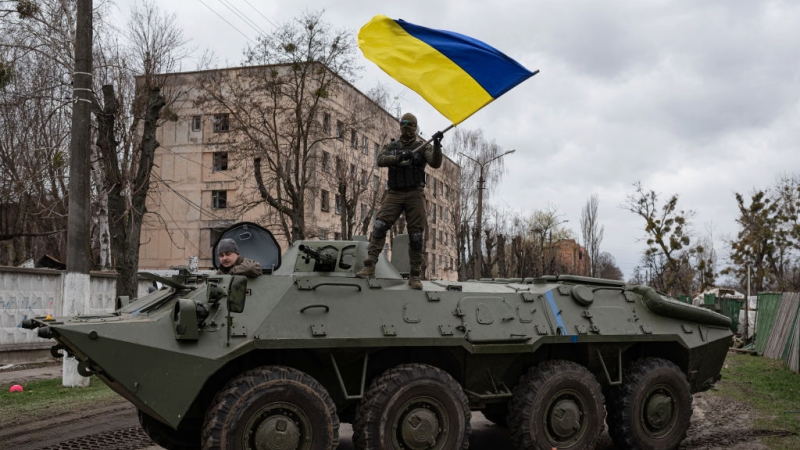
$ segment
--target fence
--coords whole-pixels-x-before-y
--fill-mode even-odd
[[[800,341],[797,336],[800,331],[800,293],[781,293],[779,302],[769,299],[773,303],[777,303],[777,308],[768,333],[764,333],[767,337],[763,352],[763,356],[775,359],[782,359],[790,369],[796,372],[800,372]]]
[[[65,272],[56,270],[0,267],[0,362],[7,362],[11,359],[10,352],[21,352],[43,350],[53,345],[52,341],[38,338],[36,333],[20,328],[21,322],[29,317],[50,315],[57,316],[63,315],[63,289]],[[84,314],[101,314],[115,311],[115,299],[116,273],[92,272],[90,276],[90,298]],[[152,282],[140,282],[139,295],[147,292],[147,286]]]

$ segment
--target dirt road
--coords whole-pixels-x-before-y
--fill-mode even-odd
[[[161,449],[149,441],[139,427],[134,407],[120,398],[107,404],[95,405],[57,417],[48,417],[44,411],[41,416],[21,423],[8,424],[0,429],[0,440],[5,448],[24,450],[46,449],[51,450],[63,449],[102,450]],[[712,393],[696,394],[694,401],[695,408],[689,433],[681,448],[685,449],[724,450],[767,450],[758,440],[763,436],[781,435],[781,432],[752,429],[751,413],[747,407],[716,396]],[[511,449],[505,430],[486,421],[480,413],[473,413],[472,430],[470,449],[485,449],[502,450]],[[340,432],[342,440],[339,450],[353,450],[350,424],[343,424]],[[597,446],[598,450],[613,450],[613,444],[605,432]]]

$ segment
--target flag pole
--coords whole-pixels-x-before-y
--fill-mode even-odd
[[[415,152],[421,149],[434,140],[433,139],[432,137],[418,147],[411,152]],[[455,127],[455,126],[456,125],[452,124],[446,128],[440,132],[443,134]]]

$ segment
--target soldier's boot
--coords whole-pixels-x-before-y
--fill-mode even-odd
[[[376,263],[370,259],[364,261],[364,267],[360,271],[356,273],[356,276],[360,278],[370,278],[375,276],[375,269]]]
[[[420,290],[422,290],[423,287],[420,280],[420,276],[419,272],[415,271],[411,271],[408,280],[408,284],[411,289]]]

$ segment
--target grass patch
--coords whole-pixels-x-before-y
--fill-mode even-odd
[[[112,403],[120,400],[122,398],[93,375],[90,380],[90,386],[83,388],[67,388],[63,386],[61,379],[55,379],[29,382],[23,386],[24,392],[9,393],[7,387],[0,394],[0,426],[32,417],[42,418],[92,405]]]
[[[719,391],[709,391],[710,394],[733,398],[751,405],[757,417],[752,427],[760,429],[782,430],[800,434],[800,374],[794,373],[784,365],[783,361],[750,355],[728,354],[722,372],[723,379],[717,384]],[[761,438],[762,442],[771,449],[787,450],[800,448],[800,436]]]

